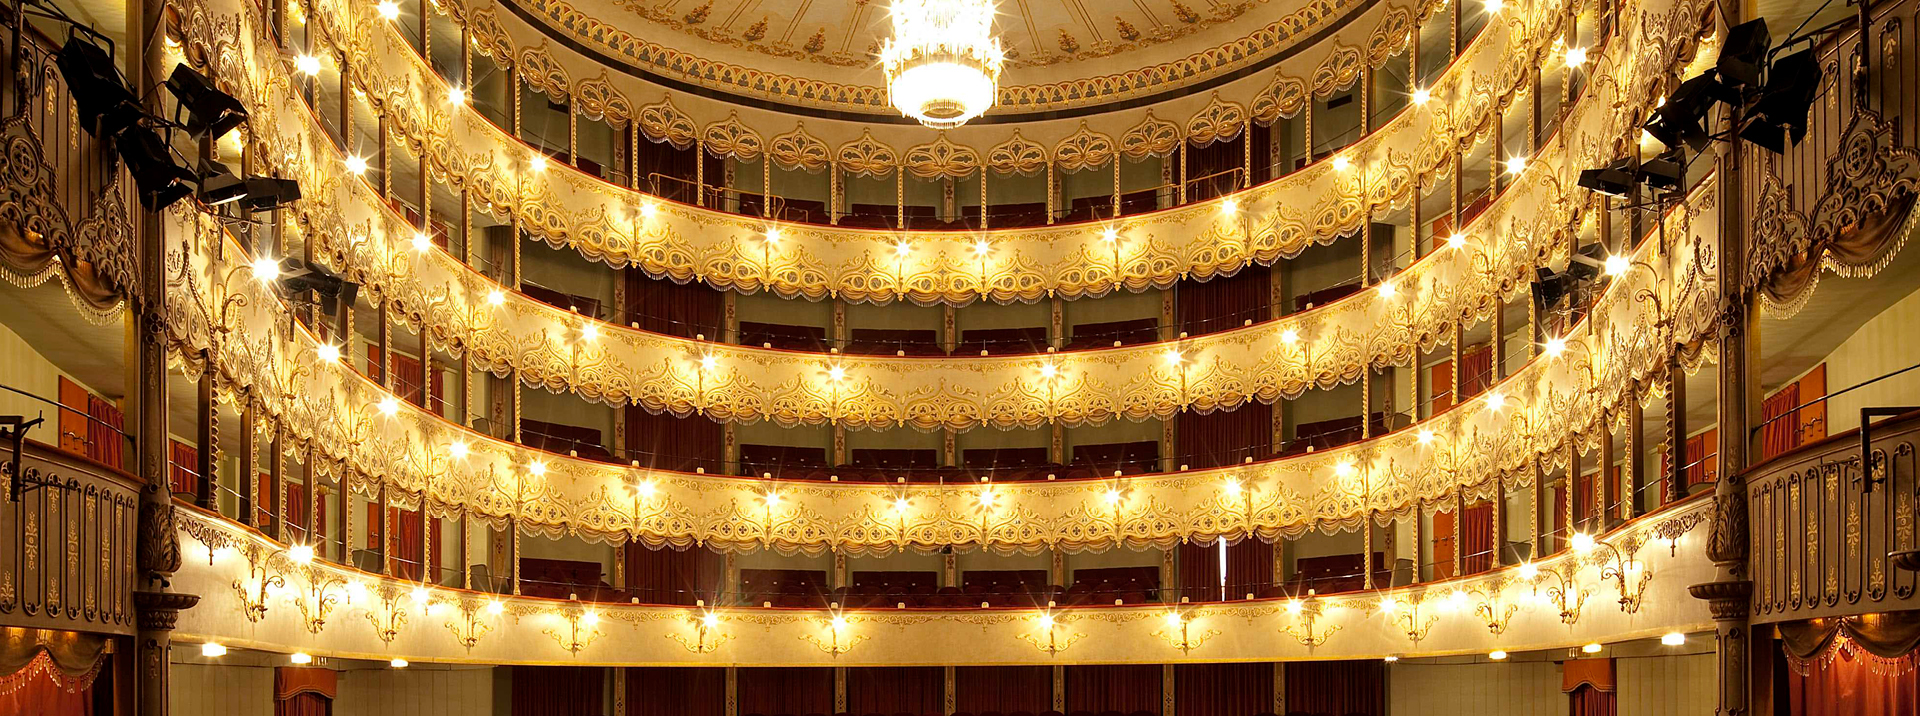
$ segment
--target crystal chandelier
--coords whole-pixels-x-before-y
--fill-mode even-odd
[[[992,35],[993,6],[991,0],[894,0],[891,11],[894,33],[881,50],[881,60],[892,105],[929,128],[944,129],[958,127],[988,110],[995,102],[1004,53],[998,39]]]

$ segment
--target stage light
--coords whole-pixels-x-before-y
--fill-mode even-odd
[[[192,195],[197,178],[193,172],[177,164],[166,143],[153,129],[132,125],[118,135],[117,148],[138,188],[143,206],[154,211],[162,210],[183,198]]]
[[[313,657],[309,654],[305,652],[294,652],[289,658],[291,663],[297,665],[306,665],[312,663]]]
[[[1644,129],[1665,146],[1672,148],[1684,144],[1696,151],[1702,150],[1712,139],[1702,125],[1715,103],[1736,104],[1740,102],[1739,92],[1723,83],[1711,74],[1704,74],[1685,81],[1655,112]]]
[[[165,83],[170,92],[178,99],[180,107],[188,112],[188,118],[185,127],[189,136],[196,138],[207,136],[218,139],[248,120],[248,113],[245,107],[237,98],[216,88],[211,80],[183,63],[176,66]]]
[[[1685,635],[1679,632],[1669,632],[1661,637],[1660,644],[1667,646],[1680,646],[1686,644],[1686,639]]]
[[[1770,33],[1765,19],[1756,19],[1736,25],[1728,30],[1716,61],[1716,70],[1721,80],[1734,87],[1751,87],[1759,85],[1771,43]]]
[[[136,98],[119,75],[116,64],[109,52],[94,43],[76,36],[67,40],[56,55],[56,64],[74,102],[78,120],[88,132],[97,136],[111,136],[143,116]]]
[[[1629,195],[1635,185],[1630,159],[1622,159],[1603,168],[1582,170],[1578,176],[1577,185],[1604,195],[1614,197],[1621,197]]]
[[[1808,113],[1817,94],[1822,72],[1813,50],[1809,49],[1781,59],[1774,64],[1768,75],[1768,80],[1748,115],[1746,125],[1740,132],[1740,138],[1777,153],[1783,153],[1788,140],[1797,145],[1807,134]]]
[[[310,77],[316,76],[321,72],[323,67],[322,62],[318,56],[302,54],[296,57],[294,61],[294,68],[298,73],[306,75]]]
[[[1605,648],[1599,642],[1590,642],[1582,646],[1581,651],[1587,654],[1593,654],[1598,653]]]
[[[242,179],[234,175],[221,171],[201,181],[200,199],[205,203],[215,206],[238,202],[250,212],[255,213],[277,209],[302,197],[298,182],[294,180],[265,177]]]
[[[390,660],[390,666],[393,668],[406,668],[410,665],[407,659],[396,657]]]
[[[1499,661],[1504,660],[1508,658],[1508,653],[1503,650],[1494,650],[1487,655],[1490,660]]]
[[[223,656],[228,653],[228,648],[225,646],[216,642],[208,642],[201,645],[201,656],[210,658]]]

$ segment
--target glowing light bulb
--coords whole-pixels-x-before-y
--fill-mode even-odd
[[[713,370],[717,365],[717,357],[711,354],[701,356],[700,361],[701,367],[706,370]]]
[[[847,620],[842,616],[836,615],[831,618],[831,625],[835,630],[844,629],[847,625]]]
[[[1486,0],[1484,7],[1486,12],[1490,14],[1496,14],[1500,12],[1504,9],[1504,0]]]
[[[1609,276],[1617,276],[1626,272],[1630,266],[1630,262],[1626,257],[1617,255],[1610,256],[1605,260],[1604,267],[1605,274]]]
[[[893,506],[896,511],[904,513],[910,508],[910,501],[903,497],[895,499]]]
[[[1112,227],[1108,227],[1103,230],[1102,239],[1107,243],[1111,244],[1117,241],[1118,237],[1118,230]]]
[[[1289,328],[1282,331],[1280,338],[1284,344],[1292,344],[1298,341],[1299,336],[1295,329]]]
[[[1399,609],[1400,605],[1397,599],[1390,597],[1380,600],[1379,606],[1380,610],[1383,614],[1393,614]]]
[[[1167,365],[1177,367],[1182,363],[1184,357],[1180,350],[1169,348],[1164,355]]]
[[[250,265],[251,272],[256,279],[265,282],[270,282],[278,278],[280,271],[280,263],[276,260],[264,257],[254,260]]]
[[[1344,477],[1348,477],[1354,474],[1355,468],[1353,464],[1349,462],[1343,462],[1336,465],[1335,470],[1337,476]]]
[[[398,401],[391,397],[384,397],[377,404],[377,408],[382,415],[391,416],[396,414],[399,406]]]
[[[319,57],[312,55],[303,54],[296,57],[294,63],[295,70],[300,73],[310,77],[318,75],[322,69],[322,63]]]
[[[412,600],[417,604],[425,604],[430,600],[431,596],[430,592],[426,589],[422,587],[417,587],[412,590],[410,595]]]
[[[911,245],[907,242],[903,241],[895,245],[895,252],[898,257],[903,258],[907,257],[911,252]]]
[[[771,507],[775,506],[779,503],[781,498],[777,491],[770,491],[765,494],[763,498],[767,506]]]
[[[1421,429],[1417,435],[1417,440],[1419,444],[1424,445],[1430,444],[1435,439],[1435,433],[1430,429]]]
[[[994,492],[990,489],[979,492],[978,501],[982,506],[992,506],[995,500]]]
[[[1551,356],[1558,356],[1564,352],[1567,346],[1567,342],[1565,337],[1556,337],[1549,338],[1545,345],[1545,352]]]
[[[1400,659],[1400,657],[1393,655],[1389,655],[1382,658],[1385,663],[1397,663]]]
[[[504,303],[504,292],[497,290],[490,290],[487,296],[487,302],[491,305],[498,306]]]
[[[1352,159],[1343,154],[1334,157],[1332,161],[1333,168],[1338,171],[1345,171],[1351,168],[1352,164]]]
[[[1039,371],[1043,378],[1053,379],[1058,373],[1058,367],[1051,363],[1044,363],[1040,366]]]
[[[984,240],[980,240],[975,243],[973,248],[976,254],[984,256],[990,252],[992,247],[990,243]]]
[[[1679,632],[1670,632],[1661,636],[1660,643],[1666,646],[1680,646],[1686,644],[1686,639],[1685,635]]]
[[[448,92],[448,100],[449,104],[464,104],[467,97],[465,90],[457,86],[450,88]]]
[[[530,463],[528,467],[528,471],[531,475],[538,476],[542,476],[547,472],[547,467],[543,461],[536,461]]]
[[[1055,622],[1054,616],[1050,614],[1042,614],[1038,619],[1040,626],[1044,629],[1050,629],[1054,626]]]
[[[1489,409],[1497,411],[1503,407],[1505,402],[1505,397],[1503,393],[1497,391],[1489,394],[1486,399],[1487,404]]]
[[[710,612],[703,615],[702,621],[705,626],[710,628],[718,625],[719,621],[717,614]]]
[[[504,604],[496,600],[488,601],[487,612],[492,615],[499,615],[503,613],[505,609]]]
[[[1456,609],[1464,606],[1468,598],[1467,592],[1459,589],[1455,589],[1449,595],[1448,600],[1451,606]]]
[[[770,245],[776,245],[781,241],[782,237],[781,230],[777,227],[770,227],[764,233],[765,241]]]
[[[1287,611],[1291,614],[1297,615],[1303,612],[1304,606],[1300,600],[1294,599],[1295,600],[1290,600],[1286,606]]]
[[[1228,478],[1223,485],[1223,490],[1230,496],[1237,496],[1241,491],[1242,487],[1238,479],[1232,478]]]
[[[535,153],[530,160],[530,166],[533,171],[538,172],[542,172],[546,169],[548,162],[548,158],[543,154]]]
[[[1595,540],[1590,534],[1576,532],[1570,539],[1570,546],[1577,552],[1585,552],[1595,548]]]
[[[1387,298],[1391,298],[1396,294],[1397,290],[1395,286],[1392,282],[1383,282],[1379,287],[1380,295]]]
[[[203,657],[218,657],[226,655],[228,651],[227,647],[216,642],[208,642],[201,645],[201,653]]]
[[[845,369],[841,366],[835,365],[829,367],[828,375],[829,380],[836,382],[843,380],[846,376]]]
[[[653,202],[649,201],[642,204],[640,210],[643,217],[649,219],[654,218],[658,210],[658,206]]]
[[[304,665],[312,663],[313,657],[309,654],[305,652],[295,652],[289,656],[290,662],[297,665]]]
[[[650,498],[657,492],[657,484],[652,479],[648,479],[640,482],[635,485],[636,492],[643,498]]]
[[[1236,213],[1239,207],[1236,199],[1230,198],[1224,201],[1221,205],[1221,209],[1223,213]]]
[[[430,237],[425,232],[416,232],[410,240],[411,247],[416,251],[423,252],[432,246]]]
[[[589,611],[584,613],[581,620],[584,625],[593,626],[597,624],[599,620],[597,612]]]
[[[327,362],[336,362],[340,360],[341,356],[341,351],[338,345],[330,344],[321,344],[317,349],[317,354],[320,360]]]
[[[1431,92],[1426,88],[1417,88],[1410,94],[1410,99],[1413,104],[1417,106],[1422,106],[1431,100]]]
[[[1529,562],[1520,564],[1518,571],[1518,575],[1524,580],[1532,580],[1538,576],[1538,567]]]
[[[449,454],[456,458],[463,458],[468,455],[470,448],[465,442],[457,441],[449,444],[448,449]]]
[[[1168,627],[1173,628],[1177,628],[1181,626],[1183,622],[1181,615],[1176,612],[1170,612],[1165,615],[1165,620]]]
[[[350,173],[357,175],[363,175],[368,169],[368,163],[365,157],[357,155],[350,155],[345,160],[345,169]]]
[[[1505,160],[1505,169],[1508,174],[1518,174],[1525,170],[1528,162],[1527,158],[1523,156],[1514,156]]]
[[[367,588],[364,583],[356,580],[348,583],[347,588],[350,599],[356,599],[365,597],[367,593]]]
[[[297,563],[304,564],[311,563],[315,555],[313,547],[306,545],[298,545],[288,549],[288,558]]]
[[[591,341],[596,340],[599,334],[599,328],[595,325],[589,324],[582,327],[581,332],[583,340]]]
[[[1588,58],[1588,50],[1584,47],[1574,47],[1567,50],[1565,56],[1565,62],[1568,67],[1576,68],[1584,64]]]
[[[1117,505],[1122,499],[1122,493],[1116,489],[1109,489],[1105,494],[1105,500],[1110,505]]]
[[[397,3],[392,0],[384,0],[375,7],[377,11],[384,19],[391,20],[396,19],[399,15],[400,9]]]
[[[396,657],[390,660],[390,666],[393,668],[406,668],[410,665],[407,659]]]
[[[1505,660],[1509,655],[1503,650],[1494,650],[1488,654],[1488,659],[1496,661]]]
[[[1462,248],[1466,242],[1467,237],[1464,233],[1454,233],[1448,237],[1448,248]]]
[[[1590,642],[1582,646],[1581,651],[1587,654],[1593,654],[1598,653],[1603,650],[1604,647],[1598,642]]]

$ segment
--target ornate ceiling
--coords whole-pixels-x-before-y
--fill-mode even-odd
[[[773,90],[756,92],[795,104],[874,113],[889,113],[876,56],[891,29],[885,0],[510,0],[512,12],[540,24],[547,31],[646,75],[738,93],[743,89],[731,79],[750,75],[769,87],[802,83],[814,88],[798,99]],[[1109,3],[1080,0],[1001,0],[996,28],[1009,54],[1009,70],[1002,80],[1002,104],[1026,111],[1093,105],[1185,87],[1226,76],[1280,54],[1369,4],[1355,0],[1308,0],[1301,2],[1210,0],[1137,0]],[[1037,95],[1053,98],[1044,104],[1031,101]]]

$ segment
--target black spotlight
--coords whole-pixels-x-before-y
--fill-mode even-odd
[[[121,79],[109,54],[96,44],[75,37],[67,40],[57,54],[56,63],[75,103],[78,118],[85,129],[96,136],[110,136],[130,125],[141,116],[137,100]]]
[[[1768,80],[1748,115],[1746,124],[1740,132],[1741,138],[1776,153],[1782,153],[1788,140],[1797,145],[1807,134],[1808,113],[1817,94],[1822,73],[1812,48],[1777,60],[1768,73]]]
[[[155,131],[146,127],[134,126],[121,133],[117,142],[118,151],[135,181],[143,205],[152,210],[160,210],[193,193],[197,177],[194,173],[174,162],[167,145]]]
[[[1772,40],[1765,19],[1757,19],[1735,26],[1729,30],[1716,64],[1716,69],[1722,81],[1734,87],[1756,87],[1760,85],[1762,71],[1765,66]]]
[[[176,66],[166,82],[167,86],[188,113],[187,132],[192,137],[210,136],[217,139],[247,120],[248,113],[238,99],[217,89],[208,78],[184,64]]]
[[[1697,151],[1703,150],[1712,139],[1703,125],[1716,101],[1734,105],[1741,101],[1738,91],[1722,83],[1711,74],[1704,74],[1683,82],[1656,112],[1644,129],[1667,147],[1676,147],[1683,143]]]
[[[1677,150],[1640,164],[1637,178],[1653,188],[1663,190],[1674,190],[1680,188],[1686,168],[1685,163]]]
[[[1603,168],[1582,170],[1578,179],[1578,185],[1604,195],[1615,197],[1625,196],[1631,192],[1635,183],[1630,159],[1620,159]]]
[[[240,178],[224,171],[205,176],[201,183],[200,199],[213,207],[237,202],[250,212],[255,213],[274,210],[301,198],[300,188],[296,180],[267,177]]]
[[[317,303],[323,312],[330,315],[338,314],[343,303],[349,307],[356,302],[359,285],[345,280],[321,265],[307,262],[296,257],[287,257],[282,263],[279,285],[292,296],[299,297],[310,292],[317,298]]]

